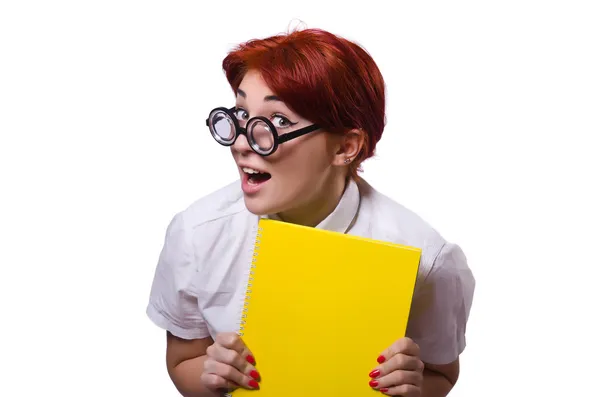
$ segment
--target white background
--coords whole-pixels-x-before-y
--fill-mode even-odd
[[[598,393],[598,279],[599,196],[600,15],[593,1],[412,2],[384,3],[380,1],[346,2],[228,2],[176,1],[3,1],[0,6],[0,243],[1,373],[0,396],[177,396],[164,367],[164,333],[146,318],[145,309],[156,262],[170,217],[190,203],[238,177],[228,151],[214,144],[203,122],[211,108],[234,103],[221,67],[222,57],[238,42],[283,32],[299,23],[330,30],[364,45],[380,66],[388,88],[388,123],[376,157],[366,163],[364,177],[378,189],[420,214],[447,238],[463,246],[478,282],[468,330],[468,347],[462,357],[462,375],[451,396],[592,396]]]

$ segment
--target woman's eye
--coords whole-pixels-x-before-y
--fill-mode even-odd
[[[238,120],[244,120],[248,119],[249,115],[244,109],[236,109],[234,112],[235,115]]]
[[[273,123],[276,128],[284,128],[293,125],[287,118],[282,116],[277,115],[273,115]]]

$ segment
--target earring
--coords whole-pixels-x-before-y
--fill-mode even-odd
[[[346,164],[349,164],[352,160],[348,158],[344,160],[345,165]]]

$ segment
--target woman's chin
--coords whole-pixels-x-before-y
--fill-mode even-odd
[[[270,202],[270,200],[263,198],[254,197],[250,197],[245,195],[244,199],[247,210],[253,214],[258,216],[262,216],[271,214],[276,213],[275,203]]]

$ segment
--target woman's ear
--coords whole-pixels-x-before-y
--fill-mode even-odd
[[[334,159],[334,165],[339,166],[346,166],[352,163],[362,150],[364,145],[366,132],[362,129],[353,129],[348,131],[340,138],[338,150]]]

